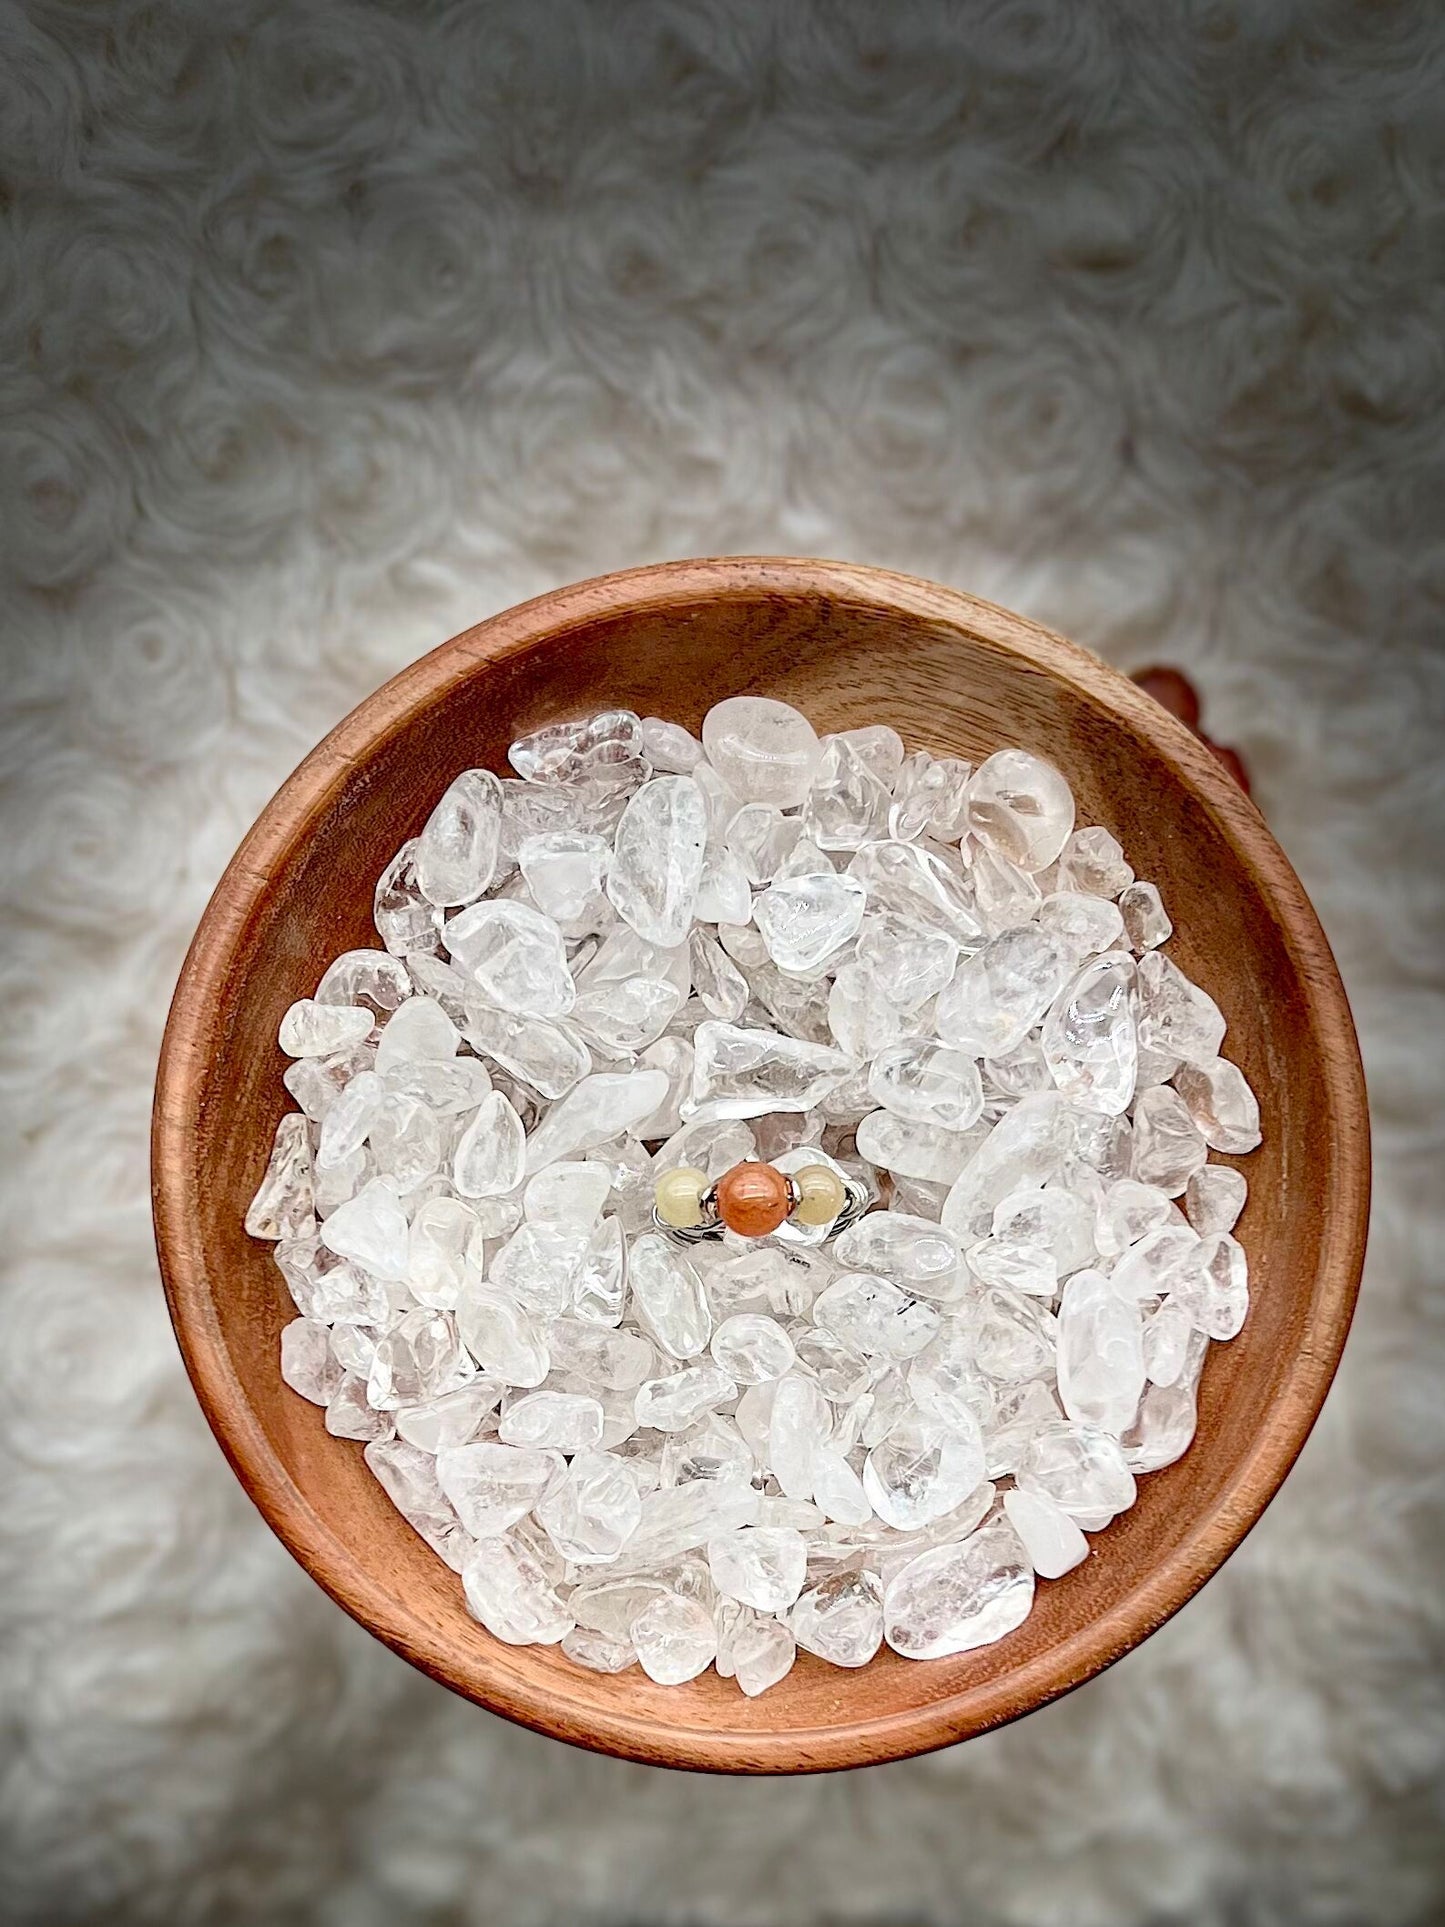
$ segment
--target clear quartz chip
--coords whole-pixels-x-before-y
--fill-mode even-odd
[[[668,1077],[662,1070],[639,1069],[628,1072],[598,1073],[586,1077],[556,1102],[526,1143],[526,1171],[530,1175],[559,1160],[569,1160],[628,1131],[654,1113],[667,1095]]]
[[[562,928],[581,925],[596,927],[599,915],[607,915],[603,886],[611,854],[611,843],[599,834],[582,831],[553,831],[526,838],[518,852],[519,866],[537,908]]]
[[[1173,961],[1157,950],[1149,950],[1139,959],[1137,980],[1139,1000],[1138,1030],[1140,1047],[1167,1053],[1191,1063],[1207,1064],[1215,1059],[1226,1030],[1225,1018],[1209,995],[1189,980]]]
[[[859,1355],[896,1359],[912,1358],[928,1345],[938,1331],[940,1314],[934,1306],[915,1299],[885,1278],[858,1273],[844,1273],[824,1288],[812,1304],[813,1324]]]
[[[1109,1434],[1092,1428],[1066,1423],[1047,1423],[1034,1430],[1015,1477],[1018,1488],[1048,1497],[1086,1531],[1102,1530],[1116,1514],[1131,1507],[1136,1497],[1135,1481],[1118,1440]]]
[[[575,1624],[535,1552],[515,1535],[505,1533],[477,1544],[466,1556],[461,1573],[467,1610],[497,1638],[514,1645],[557,1644]]]
[[[796,1643],[790,1629],[778,1619],[767,1614],[744,1610],[730,1630],[726,1662],[740,1689],[747,1697],[757,1697],[778,1683],[791,1669],[796,1656]],[[720,1670],[725,1660],[720,1635],[718,1661]]]
[[[710,1412],[735,1400],[738,1393],[737,1382],[718,1365],[709,1361],[686,1366],[669,1376],[645,1381],[636,1389],[634,1409],[638,1425],[667,1433],[682,1433]]]
[[[711,767],[742,803],[760,802],[786,810],[805,801],[822,754],[818,737],[807,719],[789,705],[769,698],[742,696],[720,701],[707,712],[702,729],[703,744]]]
[[[526,1517],[560,1473],[563,1463],[556,1453],[521,1449],[506,1443],[486,1440],[439,1448],[435,1459],[438,1484],[470,1535],[479,1541],[495,1538]]]
[[[582,720],[548,724],[513,742],[508,752],[509,763],[526,784],[562,786],[575,792],[592,804],[614,792],[633,788],[647,773],[644,726],[632,711],[612,709]]]
[[[1094,826],[1074,830],[1067,839],[1058,860],[1057,889],[1109,899],[1116,899],[1134,881],[1134,874],[1116,838],[1105,828]]]
[[[951,1188],[943,1208],[941,1225],[956,1238],[970,1243],[990,1233],[993,1212],[1002,1199],[1025,1184],[1042,1184],[1055,1174],[1068,1154],[1072,1136],[1069,1110],[1058,1093],[1048,1092],[1021,1097],[999,1120],[976,1150]]]
[[[301,1316],[282,1328],[280,1343],[280,1367],[283,1381],[301,1396],[318,1405],[327,1405],[343,1379],[343,1369],[331,1350],[329,1327],[319,1320]]]
[[[1133,1010],[1134,964],[1126,955],[1104,955],[1083,966],[1064,987],[1045,1016],[1042,1031],[1042,1051],[1056,1087],[1072,1106],[1114,1117],[1125,1112],[1133,1098],[1137,1068],[1137,1029]]]
[[[375,1409],[391,1411],[451,1391],[472,1374],[472,1366],[463,1353],[451,1313],[424,1307],[404,1314],[394,1328],[382,1335],[373,1356],[367,1384],[367,1399]]]
[[[976,1420],[960,1429],[946,1428],[914,1410],[906,1412],[869,1452],[862,1473],[863,1488],[876,1515],[899,1531],[913,1531],[954,1510],[982,1480],[986,1466],[981,1436]]]
[[[665,776],[646,781],[631,799],[617,827],[614,850],[606,882],[607,895],[618,915],[647,941],[667,948],[683,943],[688,937],[703,869],[707,832],[707,807],[702,793],[689,776]]]
[[[801,1595],[789,1613],[788,1622],[798,1646],[831,1664],[849,1669],[866,1665],[882,1645],[884,1636],[882,1588],[876,1575],[868,1570],[846,1570],[828,1576]]]
[[[868,1070],[868,1092],[880,1106],[901,1119],[955,1133],[967,1132],[978,1120],[983,1110],[982,1086],[977,1063],[971,1056],[929,1038],[916,1038],[882,1049],[873,1059]]]
[[[456,1311],[458,1330],[467,1350],[486,1374],[507,1384],[524,1387],[539,1386],[548,1375],[550,1360],[542,1321],[505,1292],[469,1279],[461,1291]]]
[[[1003,1508],[1038,1577],[1055,1580],[1084,1561],[1090,1551],[1088,1541],[1078,1524],[1043,1494],[1014,1489],[1003,1496]]]
[[[856,1271],[884,1276],[909,1293],[943,1305],[954,1301],[968,1288],[959,1242],[946,1227],[912,1214],[889,1210],[868,1213],[836,1238],[832,1249],[837,1262]]]
[[[641,1322],[662,1350],[673,1358],[683,1362],[701,1355],[712,1333],[712,1321],[702,1283],[694,1267],[675,1245],[660,1234],[648,1233],[636,1239],[631,1246],[629,1269],[632,1295]]]
[[[971,1056],[999,1057],[1016,1048],[1043,1016],[1058,995],[1070,973],[1069,960],[1058,943],[1035,925],[1027,924],[993,937],[984,947],[961,961],[951,982],[939,995],[936,1020],[940,1038]]]
[[[776,806],[764,803],[749,803],[740,808],[728,824],[725,834],[726,845],[737,861],[749,884],[756,887],[771,882],[797,842],[802,827],[798,818],[785,816]]]
[[[280,1025],[278,1041],[281,1050],[294,1058],[327,1057],[360,1043],[369,1036],[375,1021],[372,1012],[359,1006],[330,1003],[317,1003],[310,999],[301,999],[288,1009]]]
[[[520,1117],[503,1092],[494,1090],[483,1100],[457,1144],[453,1160],[453,1181],[460,1197],[472,1199],[503,1196],[516,1190],[522,1181],[526,1159],[526,1136]]]
[[[1174,1075],[1174,1085],[1209,1148],[1231,1155],[1246,1154],[1262,1142],[1258,1101],[1239,1068],[1220,1056],[1205,1061],[1184,1063]]]
[[[708,1567],[717,1591],[761,1612],[781,1613],[794,1604],[802,1590],[807,1570],[807,1547],[803,1534],[795,1529],[760,1526],[742,1526],[707,1542]]]
[[[498,1432],[503,1443],[525,1448],[551,1448],[569,1454],[592,1450],[601,1443],[604,1415],[600,1401],[580,1394],[539,1389],[513,1401],[502,1413]]]
[[[472,1543],[449,1500],[439,1486],[434,1457],[399,1438],[379,1438],[364,1445],[363,1460],[407,1522],[453,1570],[459,1570]]]
[[[591,1071],[592,1061],[586,1046],[574,1035],[555,1023],[497,1009],[478,1001],[468,1003],[463,1033],[474,1049],[551,1100],[563,1096]]]
[[[665,773],[688,774],[704,757],[703,745],[692,733],[677,723],[663,718],[642,718],[641,733],[643,750],[652,768]]]
[[[897,1175],[947,1185],[955,1181],[976,1147],[971,1133],[961,1133],[934,1125],[905,1119],[887,1110],[879,1110],[858,1121],[855,1139],[859,1155],[878,1167]]]
[[[1157,887],[1152,882],[1136,881],[1119,893],[1118,904],[1128,941],[1134,951],[1141,953],[1163,944],[1173,933],[1173,925],[1165,910]]]
[[[1172,1198],[1183,1195],[1190,1177],[1205,1165],[1208,1154],[1206,1142],[1178,1093],[1168,1086],[1154,1086],[1140,1093],[1133,1110],[1132,1172],[1137,1181],[1154,1186]]]
[[[309,1237],[315,1229],[312,1153],[305,1116],[290,1112],[278,1122],[269,1163],[245,1217],[245,1229],[251,1237],[267,1240],[293,1240]]]
[[[853,1069],[851,1060],[841,1052],[762,1029],[747,1028],[712,1020],[699,1024],[694,1037],[695,1050],[692,1113],[713,1118],[749,1118],[775,1111],[809,1111]]]
[[[504,797],[499,779],[490,770],[468,769],[453,780],[431,814],[415,845],[415,882],[422,897],[440,908],[470,903],[490,886],[497,869]]]
[[[883,1601],[884,1635],[892,1649],[914,1660],[938,1658],[990,1645],[1018,1627],[1031,1611],[1034,1593],[1034,1569],[1015,1529],[1006,1519],[982,1526],[959,1543],[940,1545],[920,1554],[891,1579]]]
[[[637,1481],[625,1461],[610,1453],[583,1449],[573,1457],[565,1472],[554,1477],[534,1504],[537,1518],[561,1556],[576,1566],[605,1566],[612,1562],[636,1530],[642,1515],[642,1500]]]
[[[662,1685],[677,1685],[696,1677],[713,1661],[717,1648],[716,1629],[709,1609],[696,1599],[668,1591],[652,1601],[631,1624],[631,1636],[639,1663],[650,1678]]]
[[[636,1664],[636,1653],[629,1639],[614,1640],[589,1628],[574,1626],[561,1641],[560,1650],[573,1662],[595,1672],[606,1674],[621,1673]]]
[[[1058,1313],[1058,1390],[1066,1414],[1075,1421],[1120,1436],[1133,1420],[1143,1392],[1145,1377],[1142,1343],[1142,1322],[1138,1299],[1119,1290],[1112,1279],[1097,1270],[1081,1270],[1065,1285]]]
[[[1185,1311],[1195,1329],[1213,1339],[1225,1342],[1238,1334],[1248,1310],[1248,1263],[1243,1248],[1229,1234],[1220,1234],[1199,1241],[1172,1280],[1169,1302],[1176,1303]]]
[[[361,949],[344,953],[333,961],[324,973],[315,992],[315,1002],[346,1005],[365,1004],[380,1014],[395,1010],[412,994],[413,986],[406,965],[383,950]]]
[[[1185,1195],[1185,1209],[1191,1224],[1201,1237],[1232,1232],[1243,1209],[1247,1196],[1247,1183],[1243,1175],[1230,1167],[1211,1163],[1202,1167],[1189,1178]]]
[[[409,1222],[395,1190],[383,1179],[374,1179],[327,1218],[320,1233],[323,1244],[338,1256],[349,1260],[380,1280],[400,1282],[406,1278],[409,1264]]]
[[[576,1000],[576,989],[568,965],[562,936],[555,922],[524,903],[502,898],[476,902],[446,921],[443,936],[447,948],[476,986],[484,1004],[522,1016],[556,1018],[569,1014]]]
[[[753,902],[753,916],[774,962],[784,970],[805,975],[818,970],[859,932],[867,898],[866,887],[850,876],[829,873],[777,879]]]
[[[977,768],[968,786],[966,804],[969,829],[982,845],[1028,872],[1037,872],[1058,859],[1074,826],[1074,801],[1067,782],[1053,765],[1022,749],[1005,749],[994,753]]]
[[[419,842],[414,839],[402,845],[377,882],[373,898],[373,919],[378,934],[390,954],[405,959],[434,952],[438,945],[443,916],[441,908],[427,899],[420,889],[416,867]]]
[[[826,737],[803,811],[804,832],[822,849],[852,851],[887,835],[891,798],[885,780],[872,767],[858,745],[846,735]]]

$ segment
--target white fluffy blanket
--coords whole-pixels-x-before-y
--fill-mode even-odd
[[[1437,8],[1295,5],[623,0],[465,5],[37,0],[0,9],[0,381],[3,385],[5,1291],[0,1349],[0,1914],[15,1921],[817,1924],[1431,1923],[1445,1905],[1441,1120],[1442,306],[1437,263],[1445,34]],[[1200,681],[1214,734],[1237,743],[1337,946],[1365,1041],[1380,1164],[1370,1272],[1342,1375],[1299,1467],[1249,1544],[1182,1616],[1105,1678],[1015,1728],[924,1761],[807,1783],[731,1783],[622,1766],[528,1735],[449,1697],[368,1639],[307,1580],[253,1514],[202,1423],[171,1340],[150,1246],[145,1129],[155,1050],[182,949],[227,856],[266,797],[323,730],[401,663],[475,618],[553,583],[645,559],[722,551],[815,552],[881,562],[968,586],[1058,625],[1125,666],[1170,659]]]

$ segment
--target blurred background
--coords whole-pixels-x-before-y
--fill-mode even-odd
[[[35,0],[0,6],[0,792],[5,1130],[0,1382],[0,1918],[24,1922],[699,1923],[704,1925],[1437,1923],[1445,1912],[1445,1318],[1442,1314],[1442,856],[1445,686],[1445,14],[1411,4],[878,0],[485,0],[462,5]],[[487,613],[567,579],[667,556],[748,551],[830,554],[919,572],[1018,607],[1127,668],[1172,661],[1200,685],[1209,733],[1237,746],[1341,957],[1371,1081],[1379,1177],[1367,1283],[1340,1379],[1299,1466],[1247,1545],[1178,1619],[1096,1683],[1011,1729],[921,1761],[792,1784],[715,1781],[589,1758],[457,1702],[369,1639],[312,1585],[255,1516],[203,1424],[172,1343],[150,1245],[146,1129],[155,1054],[183,948],[225,861],[265,799],[324,731],[401,664]]]

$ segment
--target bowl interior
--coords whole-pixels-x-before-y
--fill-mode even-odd
[[[178,991],[158,1097],[156,1184],[160,1246],[181,1344],[207,1411],[248,1490],[307,1568],[370,1628],[437,1677],[486,1705],[571,1740],[672,1764],[775,1770],[857,1764],[939,1745],[1026,1710],[1114,1659],[1176,1608],[1230,1551],[1282,1478],[1322,1399],[1349,1318],[1363,1228],[1363,1116],[1349,1015],[1312,912],[1257,815],[1178,725],[1093,659],[999,610],[903,580],[813,565],[732,564],[655,570],[543,599],[453,641],[379,692],[327,741],[269,807],[216,895]],[[294,1312],[270,1253],[241,1227],[286,1098],[276,1024],[338,950],[373,943],[371,884],[402,840],[416,832],[454,772],[472,763],[504,771],[508,742],[544,720],[617,704],[698,726],[711,701],[736,692],[770,693],[798,705],[821,731],[883,720],[913,746],[978,759],[1004,742],[1031,746],[1068,773],[1083,821],[1109,826],[1141,876],[1159,882],[1177,929],[1169,952],[1217,998],[1230,1024],[1226,1047],[1261,1098],[1264,1144],[1243,1165],[1252,1191],[1239,1233],[1250,1255],[1253,1304],[1241,1337],[1212,1351],[1203,1376],[1197,1441],[1181,1462],[1141,1481],[1138,1504],[1095,1541],[1092,1557],[1062,1581],[1041,1585],[1030,1619],[997,1646],[952,1660],[916,1665],[885,1651],[864,1671],[846,1674],[804,1656],[783,1684],[755,1702],[711,1674],[681,1689],[585,1672],[549,1648],[510,1649],[467,1618],[458,1581],[407,1527],[364,1467],[360,1446],[328,1436],[320,1413],[280,1382],[276,1335]]]

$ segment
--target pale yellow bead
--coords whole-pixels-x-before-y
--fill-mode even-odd
[[[656,1187],[655,1202],[658,1215],[665,1224],[678,1229],[693,1229],[702,1223],[701,1196],[710,1183],[707,1174],[700,1169],[685,1166],[676,1168],[663,1175]]]
[[[842,1211],[846,1202],[845,1188],[837,1174],[827,1166],[812,1164],[793,1174],[793,1178],[800,1194],[800,1200],[792,1215],[795,1221],[810,1228],[832,1223]]]

